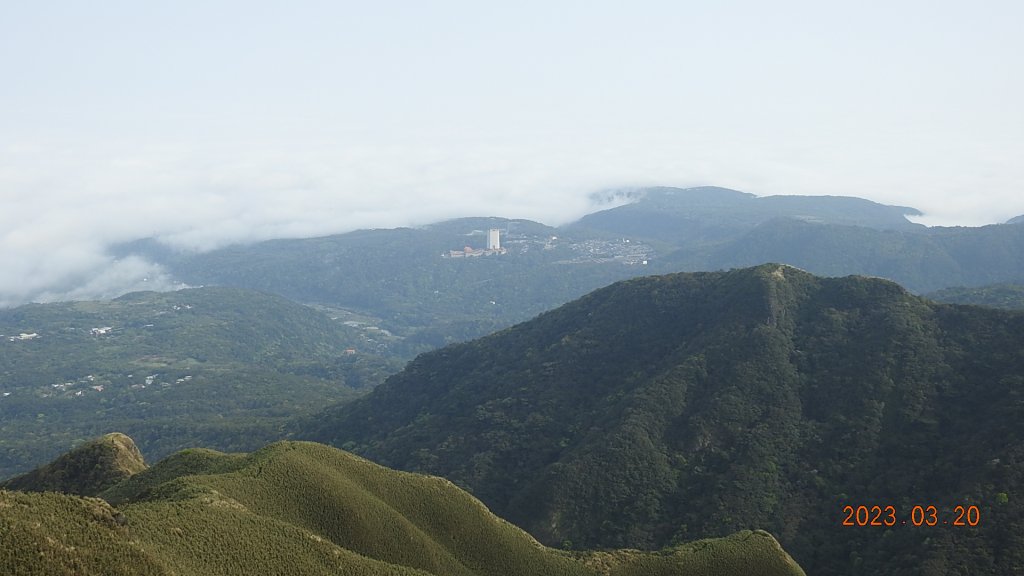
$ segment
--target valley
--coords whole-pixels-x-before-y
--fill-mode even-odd
[[[238,289],[205,288],[166,293],[134,293],[109,302],[82,302],[30,305],[0,312],[0,333],[36,333],[34,339],[0,340],[0,478],[41,464],[84,440],[116,428],[130,433],[155,458],[183,448],[200,445],[229,450],[252,450],[281,437],[284,424],[299,416],[311,414],[329,404],[359,395],[402,366],[396,358],[375,354],[364,333],[283,298]]]

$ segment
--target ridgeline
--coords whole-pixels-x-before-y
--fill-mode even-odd
[[[623,281],[494,335],[424,354],[364,398],[326,412],[307,437],[350,449],[391,467],[446,476],[546,544],[568,547],[633,547],[651,549],[695,538],[756,527],[768,529],[812,574],[1007,574],[1024,568],[1024,313],[937,304],[912,295],[892,282],[864,277],[820,278],[787,266],[765,265],[727,272],[666,275]],[[894,525],[844,526],[846,507],[893,506]],[[974,526],[954,526],[957,507],[977,506],[982,520]],[[914,526],[914,506],[935,506],[938,526]]]
[[[521,530],[491,514],[479,501],[442,478],[393,471],[333,448],[312,443],[280,442],[248,455],[197,449],[180,452],[122,481],[93,498],[48,492],[40,494],[0,491],[0,573],[24,575],[74,574],[78,576],[251,574],[305,576],[344,574],[352,576],[648,576],[803,576],[803,572],[767,532],[743,531],[726,538],[699,541],[652,553],[624,550],[584,553],[546,549]]]

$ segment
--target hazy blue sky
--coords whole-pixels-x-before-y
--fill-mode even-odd
[[[583,214],[588,192],[614,186],[715,184],[754,193],[851,195],[922,209],[928,224],[981,225],[1024,213],[1024,33],[1024,3],[1012,1],[765,2],[603,1],[571,2],[401,1],[0,1],[0,305],[29,298],[87,296],[159,271],[143,261],[114,262],[103,252],[108,243],[155,235],[178,245],[205,248],[239,240],[332,233],[359,227],[413,224],[466,214],[528,217],[556,225]]]

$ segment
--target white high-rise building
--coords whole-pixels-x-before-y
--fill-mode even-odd
[[[488,231],[487,244],[487,250],[500,250],[500,233],[499,229],[491,229]]]

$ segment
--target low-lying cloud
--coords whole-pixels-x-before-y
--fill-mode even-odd
[[[592,192],[622,186],[715,184],[764,195],[793,193],[851,195],[923,209],[926,223],[952,223],[942,217],[960,217],[963,224],[982,224],[1024,213],[1019,196],[1011,194],[1014,171],[992,184],[983,203],[967,193],[949,195],[961,182],[940,170],[914,180],[907,172],[870,171],[841,163],[841,153],[779,148],[769,155],[763,144],[696,138],[634,141],[598,146],[570,138],[517,147],[490,144],[345,146],[228,144],[204,145],[7,146],[0,160],[0,307],[32,301],[107,298],[132,290],[180,288],[158,265],[136,258],[116,259],[109,247],[141,238],[155,238],[176,250],[205,251],[228,245],[277,238],[311,237],[359,229],[419,225],[459,216],[497,216],[532,219],[553,225],[569,222],[595,209]],[[959,212],[943,215],[942,207],[955,207]],[[895,183],[896,192],[884,189],[885,182]]]
[[[105,149],[11,149],[0,169],[0,189],[4,208],[0,218],[0,307],[31,301],[106,298],[135,289],[167,289],[177,286],[157,265],[136,258],[117,260],[107,252],[112,245],[152,237],[173,248],[201,252],[232,244],[276,238],[311,237],[365,228],[419,225],[457,216],[486,215],[533,218],[556,225],[579,217],[593,207],[588,195],[597,183],[581,178],[558,178],[554,166],[551,171],[523,166],[523,158],[492,156],[470,151],[455,159],[449,152],[392,148],[336,148],[319,150],[192,148]]]

